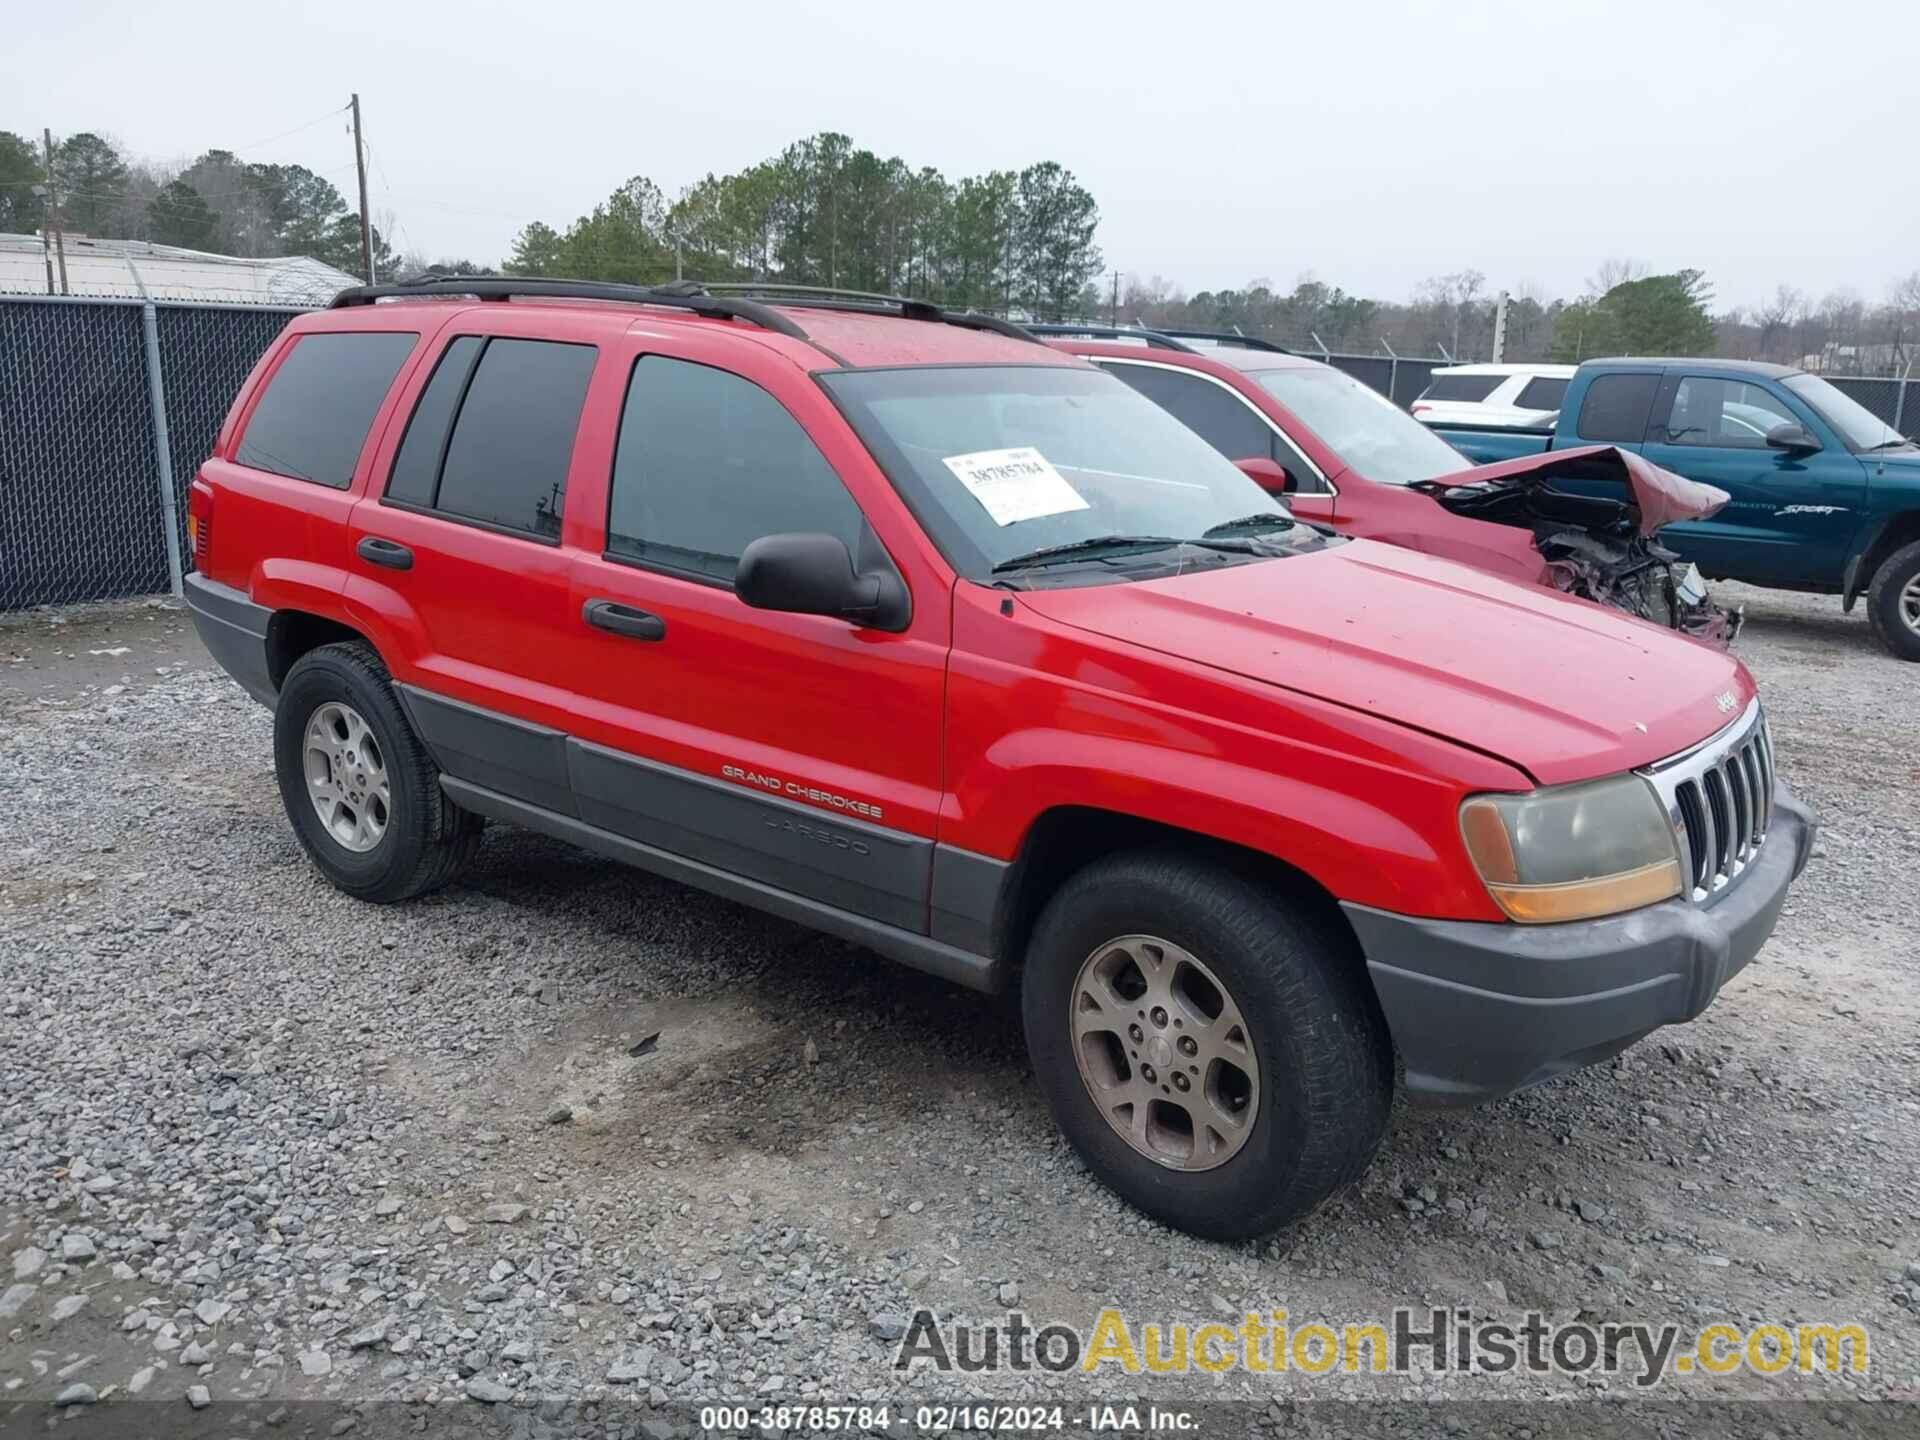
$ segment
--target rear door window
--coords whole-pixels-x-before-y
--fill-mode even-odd
[[[418,401],[388,482],[387,499],[534,538],[559,539],[567,474],[586,390],[598,354],[595,346],[517,338],[462,336],[451,341]]]
[[[1523,388],[1515,402],[1517,408],[1547,411],[1558,411],[1562,406],[1570,381],[1564,378],[1534,377]]]
[[[447,346],[415,408],[390,476],[386,492],[388,498],[425,507],[432,507],[451,426],[484,342],[481,336],[458,336]]]
[[[347,488],[373,421],[398,372],[419,338],[412,332],[310,333],[299,338],[274,372],[252,414],[234,458],[238,464],[339,489]]]
[[[1617,373],[1596,376],[1589,384],[1579,414],[1576,431],[1579,438],[1601,443],[1638,444],[1645,440],[1650,411],[1660,376],[1652,373]]]
[[[1427,389],[1419,398],[1438,401],[1477,402],[1485,400],[1506,378],[1498,375],[1441,375],[1434,377]]]

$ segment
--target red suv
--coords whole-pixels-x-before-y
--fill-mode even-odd
[[[526,827],[816,927],[983,991],[1018,983],[1036,1075],[1061,1126],[1095,1171],[1146,1212],[1206,1236],[1252,1236],[1295,1218],[1363,1168],[1383,1133],[1399,1057],[1414,1096],[1446,1103],[1492,1097],[1615,1053],[1657,1026],[1694,1017],[1763,944],[1811,844],[1812,821],[1781,787],[1754,683],[1740,662],[1613,613],[1408,550],[1330,535],[1287,517],[1251,479],[1122,381],[999,322],[906,302],[800,296],[775,305],[701,290],[465,279],[351,291],[290,325],[247,380],[191,493],[192,613],[210,652],[275,714],[275,765],[290,822],[320,871],[353,896],[402,901],[452,879],[489,819]]]
[[[1061,324],[1033,326],[1056,346],[1105,368],[1172,413],[1271,492],[1284,495],[1290,511],[1348,534],[1387,541],[1609,605],[1724,647],[1738,631],[1741,616],[1711,603],[1703,577],[1654,538],[1661,524],[1713,515],[1730,501],[1726,492],[1687,480],[1627,450],[1598,445],[1532,455],[1493,465],[1477,465],[1370,387],[1336,368],[1251,336]]]

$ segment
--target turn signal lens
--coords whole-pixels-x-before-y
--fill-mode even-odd
[[[1656,903],[1682,892],[1682,870],[1673,828],[1651,786],[1632,775],[1524,793],[1471,796],[1460,808],[1461,834],[1469,856],[1493,900],[1514,922],[1553,923],[1610,915]]]

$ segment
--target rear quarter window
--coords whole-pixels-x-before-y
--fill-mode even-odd
[[[419,338],[412,332],[313,333],[299,337],[267,383],[267,389],[255,407],[234,458],[238,464],[339,489],[347,488],[373,421],[398,372]]]
[[[1434,377],[1427,389],[1419,398],[1438,401],[1475,402],[1484,401],[1506,378],[1496,375],[1446,375]]]
[[[1636,444],[1644,441],[1653,399],[1661,377],[1650,374],[1606,374],[1595,377],[1589,385],[1581,407],[1577,425],[1577,436],[1582,439],[1613,444]]]
[[[1515,402],[1517,408],[1556,411],[1562,407],[1570,380],[1563,378],[1535,377],[1522,389]]]

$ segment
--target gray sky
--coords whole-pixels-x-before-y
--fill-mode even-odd
[[[1056,158],[1097,196],[1107,265],[1201,290],[1266,277],[1285,288],[1305,272],[1354,292],[1403,299],[1424,277],[1473,266],[1496,288],[1572,294],[1608,255],[1707,270],[1722,306],[1759,300],[1783,281],[1817,296],[1845,286],[1878,300],[1894,276],[1920,269],[1920,186],[1913,183],[1915,57],[1920,54],[1920,7],[1911,0],[1396,0],[1108,3],[736,3],[708,8],[583,0],[535,5],[468,0],[362,5],[64,2],[24,10],[0,59],[0,128],[105,131],[144,157],[182,160],[215,145],[322,171],[351,197],[352,152],[342,116],[284,135],[361,92],[372,156],[372,210],[393,213],[399,249],[498,260],[526,220],[565,224],[636,172],[672,192],[706,172],[741,168],[821,128],[955,176]]]

